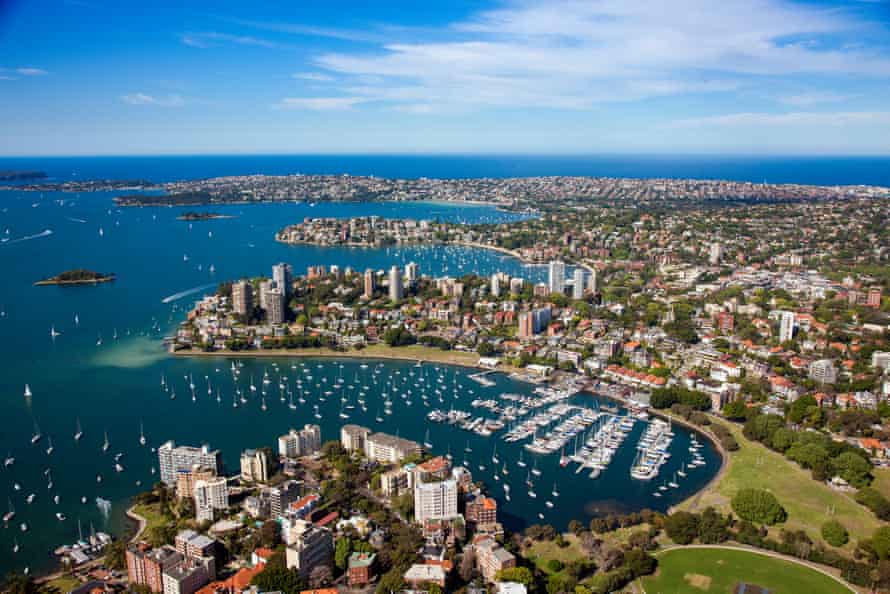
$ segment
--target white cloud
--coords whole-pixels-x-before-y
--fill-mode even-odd
[[[21,67],[16,69],[17,73],[23,76],[41,76],[49,73],[45,70],[37,68],[25,67]]]
[[[125,94],[120,97],[123,102],[132,105],[147,106],[170,107],[180,107],[184,105],[185,101],[181,96],[173,94],[161,97],[149,95],[140,92]]]
[[[268,49],[283,47],[282,45],[276,42],[261,38],[251,36],[235,35],[218,32],[199,32],[195,33],[189,32],[181,35],[180,39],[182,43],[188,46],[203,49],[223,44],[230,44],[270,48]]]
[[[799,107],[806,107],[819,104],[827,103],[842,102],[851,99],[850,95],[831,92],[810,92],[781,97],[780,100],[783,103]]]
[[[314,97],[310,98],[284,98],[276,105],[279,109],[300,110],[328,111],[339,110],[347,110],[361,103],[368,101],[368,98],[358,97]]]
[[[639,100],[661,96],[732,91],[743,85],[755,85],[764,77],[821,74],[890,77],[890,58],[866,45],[838,45],[835,39],[855,37],[878,26],[849,12],[811,7],[785,0],[723,0],[717,10],[711,0],[675,0],[671,2],[628,2],[624,0],[515,0],[502,9],[483,13],[430,34],[429,38],[447,41],[400,43],[395,38],[372,51],[339,51],[320,54],[313,59],[316,66],[343,81],[342,93],[408,105],[526,107],[585,109],[600,103]],[[355,79],[376,80],[355,85]],[[302,25],[293,31],[306,32]]]
[[[668,128],[713,128],[717,127],[738,128],[790,126],[821,127],[883,126],[890,125],[890,111],[867,111],[865,112],[794,112],[777,114],[748,112],[722,115],[674,120],[668,124]]]
[[[299,73],[294,73],[292,76],[293,78],[298,79],[319,82],[330,82],[335,80],[334,77],[326,74],[315,72],[301,72]]]

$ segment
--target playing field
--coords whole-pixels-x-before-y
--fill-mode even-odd
[[[831,578],[805,566],[746,551],[716,549],[680,548],[664,552],[657,556],[659,563],[657,574],[642,579],[646,594],[700,594],[706,592],[716,594],[732,594],[735,586],[740,582],[763,587],[769,590],[770,594],[850,594],[850,590]]]

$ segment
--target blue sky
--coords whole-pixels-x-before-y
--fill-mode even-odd
[[[195,153],[585,153],[890,154],[890,2],[886,0],[835,2],[794,2],[783,0],[688,0],[633,2],[622,0],[413,1],[163,2],[0,0],[0,155],[188,154]]]

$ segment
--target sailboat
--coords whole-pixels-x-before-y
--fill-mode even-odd
[[[670,488],[678,488],[679,486],[680,485],[676,482],[677,480],[676,476],[677,477],[676,473],[675,473],[673,478],[674,479],[667,483]]]
[[[493,448],[492,462],[495,464],[499,464],[499,460],[497,456],[496,447],[496,441]]]
[[[48,436],[48,445],[46,450],[46,454],[49,455],[53,454],[54,448],[51,436]]]
[[[523,450],[520,450],[520,456],[517,462],[517,465],[523,468],[525,468],[527,465],[523,458]]]
[[[76,420],[76,428],[74,436],[74,441],[78,441],[82,438],[83,434],[83,433],[79,419],[78,417]]]
[[[7,457],[4,460],[4,467],[8,467],[14,464],[15,460],[15,458],[10,454],[12,453],[8,453]]]
[[[534,464],[534,466],[531,472],[536,476],[540,476],[541,475],[541,471],[537,468],[537,459],[535,459]]]
[[[677,475],[684,478],[688,475],[685,471],[685,463],[684,461],[681,465],[681,469],[676,472]]]
[[[425,436],[425,438],[423,444],[426,449],[431,450],[433,446],[431,442],[430,441],[430,435],[429,430],[427,430]]]
[[[51,328],[50,335],[52,339],[54,339],[62,333],[56,331],[54,325],[52,325]]]
[[[559,491],[558,491],[556,483],[554,483],[553,489],[551,493],[554,498],[560,497],[559,496]]]
[[[472,452],[472,450],[469,443],[469,440],[468,440],[466,445],[464,451],[468,453]]]
[[[34,432],[31,439],[31,444],[35,444],[39,442],[42,436],[39,427],[35,420],[34,427]]]
[[[146,445],[146,438],[144,434],[143,422],[141,420],[140,423],[140,433],[139,442],[142,446]]]
[[[12,520],[15,516],[15,511],[11,499],[8,499],[8,511],[4,514],[3,519],[3,523],[7,523]]]
[[[108,451],[110,444],[107,433],[107,429],[104,433],[104,441],[101,449],[103,453]]]
[[[79,318],[78,314],[75,314],[74,317],[74,322],[76,327],[79,327]]]
[[[32,396],[32,393],[29,384],[25,384],[24,391],[24,397],[28,398]]]

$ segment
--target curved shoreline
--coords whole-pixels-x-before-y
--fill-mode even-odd
[[[324,348],[298,349],[277,349],[241,351],[212,351],[208,352],[191,350],[172,352],[170,354],[177,357],[232,358],[286,358],[291,357],[336,359],[341,358],[373,360],[420,361],[427,363],[451,365],[472,369],[479,369],[509,375],[522,370],[511,366],[499,366],[493,369],[468,361],[462,361],[445,357],[425,357],[423,352],[401,353],[397,350],[411,347],[383,347],[373,346],[363,349],[340,352]],[[654,409],[649,409],[650,414],[667,419],[700,436],[711,444],[718,454],[721,462],[720,467],[710,480],[694,493],[668,508],[668,514],[690,503],[715,487],[728,471],[730,454],[710,431],[668,413]],[[624,400],[586,390],[593,397],[611,400],[623,406],[628,406]],[[477,355],[458,351],[440,351],[444,354],[460,353],[472,356]],[[414,345],[415,349],[430,349],[434,355],[437,350]]]

